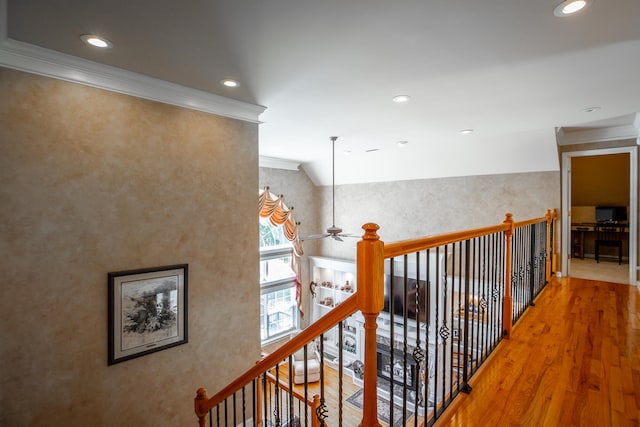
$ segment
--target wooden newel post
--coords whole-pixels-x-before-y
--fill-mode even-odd
[[[365,336],[364,357],[363,417],[360,426],[365,427],[374,427],[381,426],[378,420],[377,409],[377,373],[376,340],[377,318],[380,312],[384,307],[384,244],[377,235],[378,225],[371,223],[367,223],[362,228],[366,231],[362,239],[357,245],[357,252],[358,304],[365,320],[364,329]]]
[[[503,320],[504,338],[510,338],[510,335],[512,327],[512,309],[513,305],[512,300],[512,292],[511,279],[512,273],[511,269],[512,265],[512,238],[514,226],[513,217],[512,213],[507,213],[504,222],[502,223],[509,224],[509,228],[505,232],[505,277],[504,284],[505,288],[503,306]]]
[[[547,256],[546,257],[546,281],[549,282],[551,278],[552,269],[551,271],[552,264],[553,250],[551,237],[552,225],[552,211],[549,209],[547,209],[545,216],[547,220],[546,246],[545,248]]]
[[[310,404],[311,413],[313,416],[311,418],[311,427],[319,427],[320,425],[319,419],[316,415],[315,417],[316,411],[320,405],[320,395],[316,394],[315,394],[312,399],[313,399],[311,405]]]
[[[557,228],[557,222],[558,214],[557,209],[554,208],[552,211],[553,234],[553,243],[551,256],[552,258],[552,263],[551,267],[553,272],[557,272],[557,240],[556,236],[558,235]]]
[[[200,388],[197,390],[197,394],[194,400],[194,404],[195,412],[198,418],[199,422],[199,427],[205,427],[206,420],[206,416],[208,412],[204,407],[208,399],[207,392],[205,388]]]

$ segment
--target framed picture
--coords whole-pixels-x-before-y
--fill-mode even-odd
[[[110,365],[182,344],[188,343],[187,312],[188,264],[108,273],[108,314],[109,318],[108,363]]]

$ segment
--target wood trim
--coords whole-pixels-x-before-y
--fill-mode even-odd
[[[547,217],[539,217],[541,218],[537,218],[521,221],[515,221],[514,224],[514,228],[519,228],[524,227],[528,225],[531,225],[544,222],[547,222]]]
[[[510,226],[503,224],[496,225],[466,230],[457,232],[442,234],[421,238],[407,240],[386,244],[384,248],[384,258],[390,258],[423,250],[429,249],[448,244],[478,237],[494,233],[506,231]]]
[[[378,419],[377,408],[377,341],[376,336],[377,318],[384,305],[384,244],[377,234],[378,224],[368,223],[363,226],[365,233],[361,241],[357,245],[357,269],[359,288],[357,292],[361,310],[365,321],[364,326],[365,341],[364,346],[364,372],[362,421],[358,426],[367,427],[374,427],[381,426]]]

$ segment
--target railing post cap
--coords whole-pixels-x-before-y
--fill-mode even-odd
[[[513,214],[511,213],[506,213],[505,216],[505,220],[502,222],[506,223],[509,222],[513,222]]]
[[[204,388],[198,388],[196,394],[194,401],[194,406],[196,415],[200,420],[200,425],[203,425],[205,415],[206,417],[207,410],[203,408],[208,398],[207,395],[207,390]]]
[[[381,229],[380,228],[378,224],[372,223],[367,223],[362,226],[362,229],[366,231],[365,232],[363,236],[362,235],[363,240],[379,240],[380,237],[377,234],[377,230]]]

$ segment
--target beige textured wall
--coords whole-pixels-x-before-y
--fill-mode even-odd
[[[490,175],[418,180],[336,186],[336,224],[345,231],[362,235],[362,224],[372,221],[381,227],[378,233],[383,241],[388,242],[496,224],[503,221],[505,213],[512,212],[516,221],[544,216],[546,209],[560,207],[560,181],[559,172],[537,172],[527,173]],[[321,250],[323,255],[355,259],[355,238],[342,243],[325,238]],[[323,210],[322,217],[326,225],[331,219],[331,187],[322,187],[320,198]]]
[[[257,125],[197,112],[6,69],[0,69],[0,265],[3,278],[0,290],[0,426],[196,426],[193,404],[196,387],[206,386],[212,394],[252,364],[259,357],[258,276],[256,193],[258,186]],[[112,366],[107,366],[107,272],[163,265],[189,263],[189,343]]]

